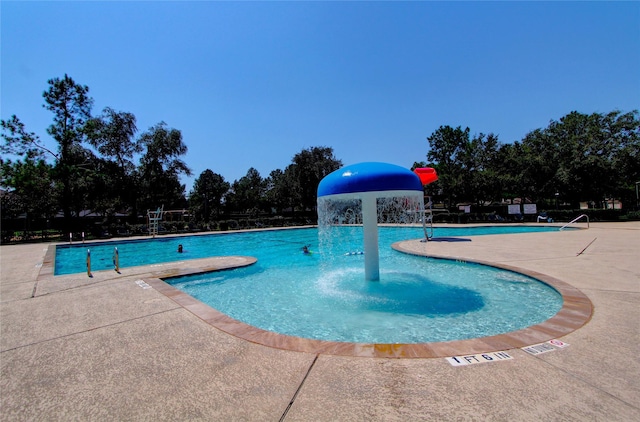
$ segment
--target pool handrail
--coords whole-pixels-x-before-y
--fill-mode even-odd
[[[587,214],[581,214],[581,215],[577,217],[568,223],[562,226],[559,230],[561,231],[568,226],[575,223],[580,219],[584,217],[586,218],[587,222],[587,228],[589,228],[589,218]]]

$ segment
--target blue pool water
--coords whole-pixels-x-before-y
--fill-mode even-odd
[[[487,336],[518,330],[547,320],[561,309],[563,298],[552,288],[526,276],[481,265],[457,263],[453,261],[420,258],[396,253],[389,266],[381,268],[380,282],[365,281],[363,275],[362,260],[357,258],[350,262],[342,262],[334,269],[308,264],[293,270],[284,266],[267,269],[257,266],[226,272],[189,276],[168,280],[175,287],[233,318],[259,328],[284,334],[313,339],[366,343],[418,343],[457,340]]]
[[[423,237],[422,228],[380,228],[380,282],[364,281],[364,256],[359,254],[362,243],[362,229],[358,227],[331,228],[328,235],[319,235],[318,229],[297,229],[157,239],[118,243],[121,267],[218,255],[248,255],[258,257],[258,262],[252,266],[234,270],[189,276],[166,280],[174,286],[233,318],[263,329],[305,338],[366,343],[417,343],[465,339],[510,332],[545,321],[562,308],[562,298],[554,289],[534,279],[520,274],[481,265],[413,256],[394,251],[390,246],[393,242]],[[550,227],[498,227],[435,229],[435,236],[442,238],[457,236],[473,241],[469,236],[514,232],[558,230]],[[87,246],[83,247],[58,247],[55,272],[66,270],[61,264],[75,256],[84,264]],[[114,243],[107,246],[91,245],[93,261],[97,256],[106,268],[112,268],[111,261]],[[313,254],[305,256],[300,249],[308,244]],[[178,243],[184,246],[184,254],[176,253]]]
[[[138,240],[123,240],[94,243],[63,245],[57,245],[54,275],[60,275],[86,272],[87,249],[91,250],[91,259],[92,271],[113,269],[113,261],[114,247],[118,247],[120,268],[225,255],[247,255],[256,257],[260,262],[269,256],[292,257],[303,245],[311,245],[311,249],[318,246],[318,230],[314,228],[241,232],[235,233],[218,233],[205,235],[172,237]],[[434,233],[435,238],[463,237],[492,234],[526,233],[531,232],[558,231],[556,227],[544,226],[485,226],[483,227],[435,228]],[[397,241],[421,238],[425,236],[421,227],[380,227],[380,250]],[[362,248],[362,239],[357,237],[343,242],[348,250]],[[183,244],[184,254],[177,253],[178,244]]]

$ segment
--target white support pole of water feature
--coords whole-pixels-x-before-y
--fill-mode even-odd
[[[378,238],[378,219],[377,198],[398,198],[415,197],[419,199],[420,205],[419,209],[423,209],[423,186],[418,175],[408,169],[393,164],[372,162],[365,162],[347,166],[332,172],[323,178],[318,187],[318,198],[319,224],[333,224],[321,216],[320,211],[328,207],[321,206],[325,201],[338,200],[361,200],[364,238],[365,279],[371,281],[380,281]]]
[[[379,244],[379,229],[378,225],[380,200],[393,199],[406,199],[407,204],[410,208],[402,211],[403,213],[423,209],[423,197],[421,191],[405,190],[398,190],[396,191],[383,191],[348,193],[321,197],[318,202],[319,226],[333,224],[329,221],[338,221],[331,213],[325,205],[327,201],[343,201],[356,200],[360,201],[362,220],[363,233],[364,267],[364,276],[366,281],[380,281]],[[343,220],[339,220],[341,225]]]
[[[362,193],[362,214],[363,220],[364,242],[365,278],[367,281],[377,281],[380,279],[379,268],[378,223],[377,214],[377,202],[375,193]]]

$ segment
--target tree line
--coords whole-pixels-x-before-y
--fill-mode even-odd
[[[180,175],[190,175],[191,171],[181,158],[187,151],[181,132],[160,122],[135,138],[137,132],[136,119],[132,113],[117,111],[107,107],[98,115],[92,115],[93,100],[89,95],[89,87],[76,83],[69,75],[48,80],[48,88],[43,94],[44,108],[52,112],[53,121],[46,131],[57,144],[57,150],[48,149],[34,132],[29,132],[17,115],[1,121],[3,142],[1,153],[21,157],[16,161],[3,157],[0,163],[2,172],[1,186],[10,193],[3,195],[3,219],[25,213],[27,219],[44,218],[53,220],[58,213],[62,212],[65,230],[72,229],[75,220],[87,210],[108,217],[124,211],[136,217],[140,211],[163,202],[170,206],[186,206],[184,187],[179,180]],[[135,164],[134,157],[140,155],[139,163]]]
[[[534,203],[561,201],[574,209],[579,207],[581,202],[597,208],[610,199],[616,199],[629,209],[637,208],[637,187],[640,180],[640,122],[637,111],[583,114],[574,111],[556,121],[552,120],[547,127],[530,132],[520,141],[502,145],[495,134],[477,134],[472,137],[469,128],[442,126],[427,138],[429,144],[428,161],[438,170],[439,180],[428,187],[432,194],[438,194],[450,205],[457,203],[481,204],[518,198]],[[428,165],[424,162],[417,162],[413,167]]]
[[[194,183],[193,188],[189,195],[189,208],[195,221],[202,222],[206,224],[220,219],[234,213],[256,216],[266,213],[280,215],[286,212],[290,213],[314,211],[316,206],[316,194],[319,183],[326,175],[342,167],[342,162],[334,156],[333,149],[329,147],[312,147],[295,154],[290,165],[283,170],[279,169],[271,171],[268,177],[263,178],[255,168],[250,168],[245,176],[231,183],[226,182],[223,176],[208,169],[201,173]]]
[[[189,222],[206,226],[234,214],[256,215],[314,211],[317,186],[323,177],[342,166],[331,147],[321,146],[305,149],[294,155],[287,168],[274,170],[263,178],[255,168],[250,168],[245,176],[231,182],[208,168],[196,178],[192,190],[187,193],[179,177],[192,174],[183,158],[188,149],[181,132],[161,121],[139,134],[134,114],[107,107],[94,116],[89,88],[66,76],[48,80],[43,107],[54,115],[46,133],[58,144],[55,150],[50,149],[14,115],[1,122],[3,143],[0,147],[0,186],[2,190],[2,220],[25,216],[27,221],[41,219],[53,221],[61,214],[63,223],[58,228],[72,230],[87,210],[101,217],[105,224],[118,218],[134,223],[149,209],[189,209]],[[573,112],[541,129],[530,132],[520,141],[503,144],[495,134],[472,134],[469,128],[441,126],[427,138],[428,150],[425,161],[416,161],[412,167],[431,166],[437,168],[440,179],[426,187],[426,192],[451,207],[459,203],[484,204],[517,198],[537,202],[559,200],[575,206],[580,202],[589,202],[596,206],[608,198],[617,198],[626,206],[636,206],[636,182],[640,181],[640,124],[637,111],[584,114]]]
[[[43,94],[44,108],[52,112],[53,121],[46,131],[57,144],[57,150],[48,149],[34,132],[30,132],[16,115],[1,121],[3,143],[0,147],[0,186],[3,190],[2,201],[2,220],[25,216],[27,221],[39,219],[54,221],[61,213],[63,222],[60,228],[68,232],[78,225],[78,220],[89,211],[102,217],[105,223],[124,216],[131,223],[139,222],[139,217],[156,208],[189,210],[190,218],[197,222],[207,223],[233,213],[258,213],[288,210],[313,210],[315,203],[315,190],[322,177],[342,166],[330,147],[314,147],[303,150],[294,156],[291,164],[285,170],[275,170],[265,179],[252,167],[244,177],[231,183],[209,169],[200,174],[188,195],[179,177],[192,175],[191,171],[182,158],[188,151],[181,132],[161,121],[138,136],[135,114],[106,107],[99,115],[92,115],[93,100],[86,85],[81,85],[66,75],[48,80],[48,88]]]

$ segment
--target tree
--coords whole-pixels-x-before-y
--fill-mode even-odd
[[[53,78],[48,81],[49,89],[42,94],[46,104],[42,106],[54,114],[53,124],[47,128],[47,132],[58,144],[57,160],[54,174],[62,189],[61,202],[67,228],[71,228],[71,208],[80,208],[79,203],[82,195],[76,189],[79,185],[73,180],[81,173],[87,173],[90,169],[85,159],[88,155],[84,150],[82,144],[85,138],[84,127],[91,114],[93,99],[88,96],[89,88],[84,85],[77,84],[72,78],[65,74],[64,78]]]
[[[109,107],[105,107],[101,116],[90,119],[87,123],[86,131],[88,135],[90,144],[95,147],[102,156],[113,159],[122,170],[123,168],[123,173],[131,172],[135,167],[132,161],[134,154],[141,152],[142,148],[134,139],[137,130],[135,117],[132,113],[124,112],[118,112]]]
[[[295,191],[299,198],[302,210],[315,209],[317,196],[317,189],[321,180],[330,173],[342,167],[342,162],[333,156],[333,149],[329,147],[312,147],[303,150],[292,158],[292,164],[290,170],[291,175],[295,183]]]
[[[23,156],[27,158],[42,159],[48,154],[52,158],[58,158],[57,154],[40,144],[40,138],[33,132],[27,132],[24,125],[16,115],[12,115],[9,120],[1,120],[0,124],[2,128],[2,137],[6,142],[0,146],[0,151],[4,154],[9,154]]]
[[[8,189],[8,193],[3,199],[3,216],[15,218],[24,213],[28,231],[30,221],[35,218],[49,218],[54,216],[56,212],[56,206],[53,193],[55,185],[51,179],[52,166],[48,164],[42,159],[34,159],[26,156],[23,161],[0,160],[0,187]]]
[[[618,181],[618,183],[613,192],[616,196],[622,199],[623,204],[632,204],[637,201],[636,190],[636,184],[640,179],[640,121],[638,118],[638,111],[634,111],[622,114],[618,111],[610,112],[606,117],[607,129],[618,142],[613,151],[611,159],[612,169]]]
[[[433,162],[439,176],[438,185],[442,189],[443,193],[448,199],[449,204],[462,200],[464,189],[462,185],[463,177],[463,166],[461,161],[462,155],[469,142],[469,135],[470,131],[468,127],[463,130],[459,125],[456,129],[449,126],[440,126],[437,130],[428,137],[429,147],[427,159]]]
[[[211,170],[207,169],[195,180],[193,188],[189,196],[189,204],[191,212],[197,221],[202,221],[208,223],[213,220],[219,218],[222,209],[224,198],[230,188],[230,184],[226,182],[223,176],[215,173]]]
[[[502,191],[499,174],[494,170],[497,163],[500,146],[497,136],[492,133],[486,135],[482,133],[475,135],[471,140],[469,127],[463,130],[460,126],[453,128],[449,126],[442,126],[427,138],[430,146],[427,158],[433,161],[439,175],[439,180],[436,187],[440,187],[449,199],[449,203],[462,201],[479,203],[483,201],[500,199]]]
[[[2,216],[15,218],[24,213],[28,223],[30,218],[47,212],[49,208],[55,208],[55,197],[54,184],[52,180],[53,171],[52,166],[47,164],[44,158],[47,153],[55,158],[56,154],[40,144],[39,136],[32,132],[27,132],[24,125],[14,114],[10,119],[1,121],[2,137],[5,141],[0,147],[0,151],[4,154],[21,156],[24,160],[13,162],[9,159],[0,158],[0,186],[7,191],[3,193],[2,204]]]
[[[500,200],[502,191],[498,174],[494,169],[496,164],[500,144],[497,136],[492,133],[486,135],[482,133],[474,136],[472,140],[468,143],[462,152],[461,157],[463,177],[462,176],[463,197],[478,204],[484,201],[491,201]]]
[[[492,170],[497,178],[497,183],[500,189],[499,199],[509,199],[522,198],[528,196],[526,187],[530,185],[524,181],[525,157],[523,145],[517,141],[512,144],[506,144],[501,146],[498,151]]]
[[[279,212],[281,212],[286,208],[293,208],[296,202],[295,191],[295,183],[293,178],[291,175],[291,166],[288,166],[284,171],[277,169],[272,171],[266,181],[266,201]]]
[[[265,200],[266,184],[257,170],[252,167],[247,172],[247,174],[238,180],[234,181],[231,187],[230,201],[232,209],[244,213],[249,212],[254,214],[258,211],[264,210],[265,206]]]
[[[547,128],[534,130],[521,141],[525,151],[526,162],[525,172],[531,180],[532,190],[539,197],[551,198],[557,193],[565,200],[577,206],[579,201],[602,202],[606,197],[613,196],[631,198],[633,182],[640,174],[640,123],[637,117],[637,111],[623,114],[617,110],[606,115],[595,113],[588,115],[573,111],[557,121],[551,121]]]
[[[155,209],[160,206],[167,208],[181,208],[186,205],[185,192],[185,186],[179,183],[179,175],[191,175],[191,171],[179,157],[187,153],[187,148],[182,139],[182,135],[179,130],[167,127],[166,123],[160,122],[141,135],[139,142],[145,152],[140,160],[138,185],[140,189],[138,193],[140,209]]]
[[[43,146],[35,133],[27,131],[23,123],[14,115],[7,121],[2,120],[3,137],[6,141],[2,151],[24,156],[28,159],[33,158],[42,158],[47,155],[54,159],[54,167],[51,174],[56,187],[60,189],[59,200],[65,219],[65,225],[68,230],[71,226],[71,212],[73,208],[78,209],[83,195],[75,189],[79,186],[78,177],[83,178],[90,170],[89,164],[86,159],[93,155],[81,145],[85,139],[84,127],[90,116],[93,100],[88,94],[88,87],[76,83],[72,78],[65,74],[64,78],[55,78],[48,80],[49,88],[43,94],[44,102],[43,107],[54,114],[53,123],[47,128],[47,132],[58,144],[57,153]]]
[[[137,130],[135,116],[131,113],[119,112],[107,107],[101,116],[90,119],[87,123],[85,131],[88,137],[89,143],[105,158],[99,162],[99,176],[97,180],[101,187],[97,191],[95,211],[99,210],[108,214],[114,213],[118,210],[129,210],[134,218],[136,214],[136,208],[137,190],[135,184],[135,165],[132,160],[135,154],[142,151],[141,145],[133,139]]]

